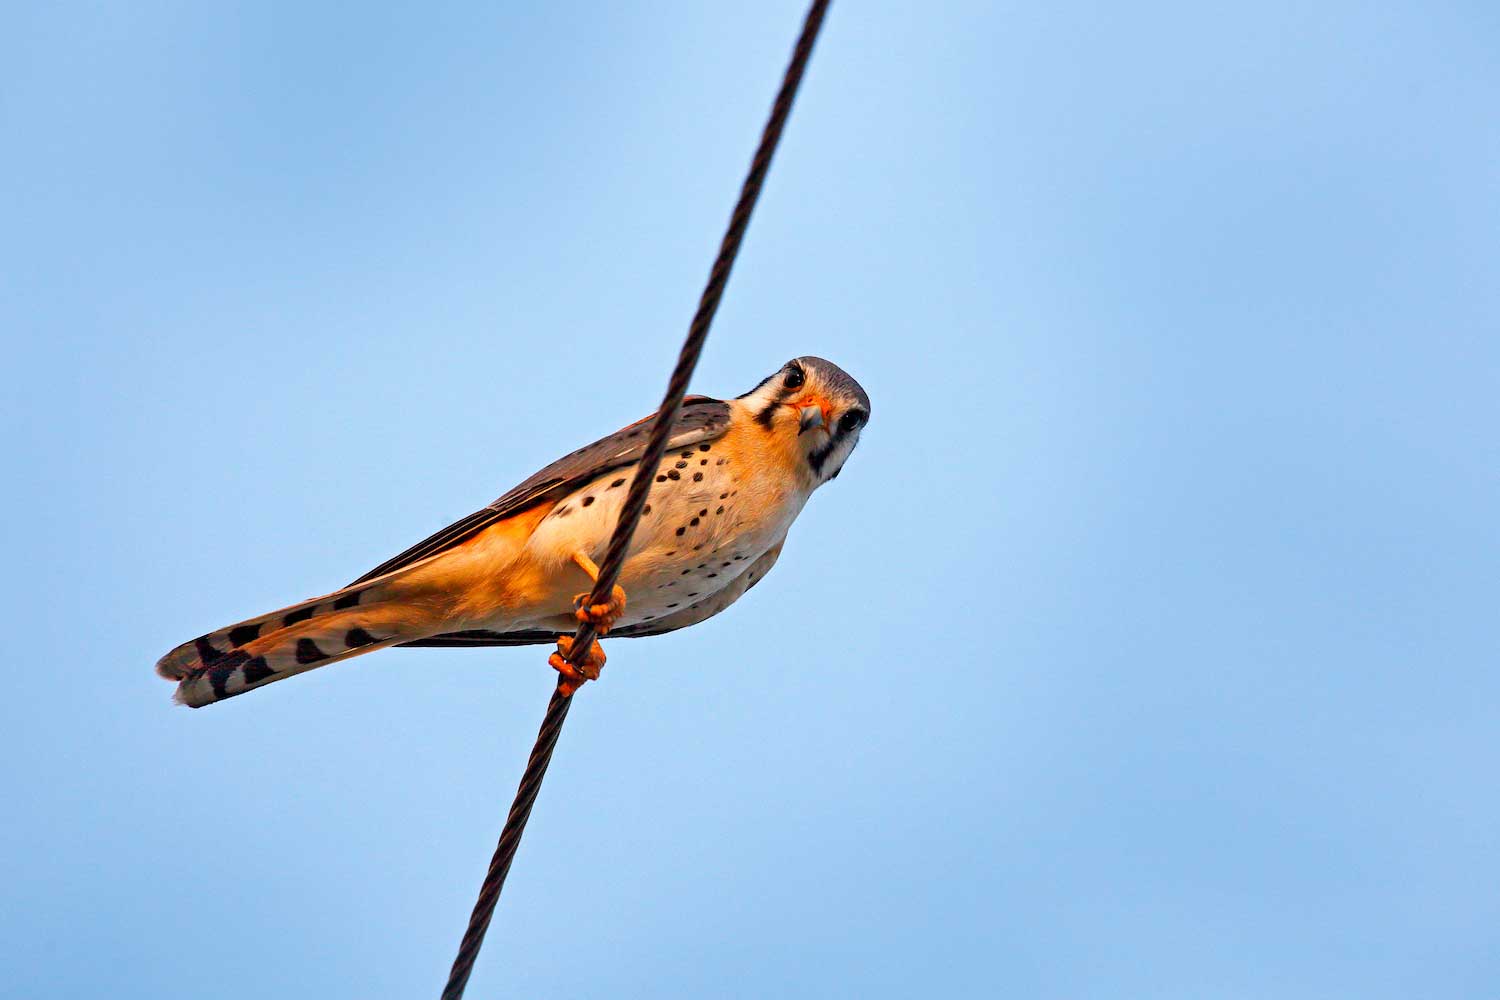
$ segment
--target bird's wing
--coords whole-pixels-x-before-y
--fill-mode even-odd
[[[785,541],[784,535],[725,588],[694,604],[661,619],[616,628],[609,633],[609,638],[644,637],[663,634],[696,624],[724,610],[760,581],[777,561]],[[533,629],[506,632],[476,629],[443,634],[401,644],[407,647],[483,647],[552,644],[557,640],[558,632]]]
[[[652,417],[647,417],[568,455],[541,470],[486,507],[455,522],[363,575],[353,583],[358,584],[403,568],[451,548],[496,523],[544,502],[555,502],[601,474],[635,465],[644,452]],[[685,398],[668,441],[668,451],[717,439],[728,429],[731,407],[725,402],[700,395]]]

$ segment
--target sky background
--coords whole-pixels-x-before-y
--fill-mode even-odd
[[[1500,694],[1495,620],[1500,584],[1500,13],[1486,3],[835,4],[693,387],[734,396],[799,353],[833,358],[866,386],[874,416],[844,474],[810,502],[769,582],[711,623],[666,637],[612,644],[605,678],[579,696],[471,985],[473,997],[1492,997],[1500,993]],[[801,4],[210,4],[142,2],[12,5],[0,40],[0,329],[5,345],[5,541],[0,856],[0,992],[23,997],[434,997],[443,982],[553,682],[543,649],[394,651],[332,667],[201,712],[175,708],[151,665],[168,647],[212,628],[339,586],[572,449],[648,412],[658,400],[803,13]]]

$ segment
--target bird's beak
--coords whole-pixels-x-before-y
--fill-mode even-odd
[[[799,422],[799,436],[815,429],[828,427],[831,404],[817,393],[809,392],[796,401],[784,404],[797,411]]]
[[[825,422],[823,408],[818,405],[809,403],[799,407],[799,436],[807,431],[824,426]]]

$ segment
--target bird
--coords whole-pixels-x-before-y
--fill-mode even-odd
[[[672,426],[664,459],[651,470],[651,491],[609,600],[591,605],[587,589],[596,575],[630,485],[638,477],[652,418],[643,419],[555,461],[488,505],[385,561],[344,588],[206,633],[171,650],[156,665],[158,675],[176,683],[175,701],[200,708],[316,668],[390,647],[482,647],[557,643],[549,662],[559,673],[559,689],[569,695],[587,680],[597,679],[606,658],[596,639],[577,664],[569,663],[574,629],[585,620],[609,637],[650,637],[697,624],[726,609],[765,577],[781,554],[788,530],[816,488],[838,477],[870,417],[870,399],[859,383],[831,361],[808,356],[794,358],[742,396],[727,400],[687,396]]]

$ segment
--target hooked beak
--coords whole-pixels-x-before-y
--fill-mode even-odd
[[[799,436],[817,428],[828,429],[831,404],[817,393],[809,392],[797,401],[784,404],[797,411],[799,422]]]
[[[824,426],[824,416],[822,408],[813,404],[799,406],[799,436],[807,431]]]

